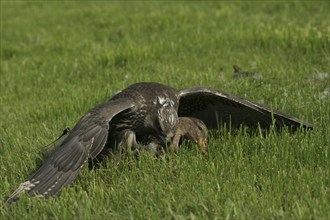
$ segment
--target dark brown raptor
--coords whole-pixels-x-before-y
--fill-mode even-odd
[[[105,149],[122,142],[126,144],[128,148],[135,148],[134,144],[147,137],[157,137],[156,140],[161,140],[165,143],[172,140],[175,148],[178,144],[177,139],[184,135],[189,136],[187,132],[177,132],[181,116],[192,118],[188,125],[194,125],[194,119],[199,121],[208,128],[220,128],[223,123],[231,124],[232,128],[244,124],[249,127],[257,127],[268,128],[272,124],[279,128],[286,126],[294,130],[301,128],[313,128],[311,124],[303,122],[299,119],[257,103],[208,87],[193,87],[181,90],[176,89],[157,83],[137,83],[116,94],[106,102],[95,107],[80,119],[74,127],[54,143],[55,147],[48,158],[27,180],[19,186],[13,194],[6,199],[7,203],[18,200],[20,192],[25,192],[29,195],[46,197],[59,194],[62,188],[73,182],[88,159],[97,157]],[[199,140],[203,137],[200,132]],[[198,124],[191,132],[198,128]],[[156,143],[151,139],[149,143]],[[201,141],[199,146],[204,146]],[[187,137],[193,140],[195,137]],[[183,130],[188,129],[183,126]]]

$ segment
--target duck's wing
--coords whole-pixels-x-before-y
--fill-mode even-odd
[[[109,129],[109,125],[113,117],[124,111],[134,107],[134,105],[127,99],[119,99],[115,100],[111,100],[98,106],[93,109],[79,120],[75,127],[57,141],[54,150],[46,161],[32,174],[28,180],[20,185],[13,194],[6,199],[6,202],[12,202],[18,199],[20,193],[25,191],[31,196],[37,196],[46,197],[57,194],[61,191],[62,187],[66,186],[73,182],[82,167],[88,158],[93,158],[98,155],[103,148],[107,140]]]
[[[257,127],[259,123],[261,128],[268,128],[272,123],[279,128],[285,126],[295,130],[301,127],[311,129],[313,128],[312,124],[304,122],[299,119],[282,112],[260,104],[214,89],[206,87],[192,87],[179,91],[179,106],[178,113],[179,117],[186,116],[199,118],[206,124],[208,128],[217,128],[225,123],[233,127],[238,127],[243,124],[249,127]]]

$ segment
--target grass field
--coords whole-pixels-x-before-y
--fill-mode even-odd
[[[45,2],[1,1],[1,45],[0,102],[0,188],[1,196],[9,195],[35,168],[44,146],[59,136],[65,127],[72,127],[80,117],[95,105],[104,101],[114,93],[136,82],[145,81],[159,82],[178,88],[200,85],[206,85],[269,105],[312,123],[316,128],[312,131],[301,131],[291,134],[286,130],[276,133],[272,131],[265,135],[258,134],[248,135],[243,129],[234,134],[224,129],[211,132],[209,139],[210,158],[206,159],[193,144],[184,145],[178,154],[156,159],[146,153],[138,160],[125,158],[117,164],[109,159],[101,169],[90,172],[86,167],[73,185],[63,191],[60,197],[47,200],[23,196],[17,204],[7,205],[1,199],[0,219],[161,219],[244,219],[265,218],[330,219],[330,177],[329,173],[330,117],[329,85],[330,59],[329,45],[330,33],[329,1],[275,2],[196,2],[192,3],[160,2]],[[234,78],[232,68],[234,64],[257,73],[255,76]]]

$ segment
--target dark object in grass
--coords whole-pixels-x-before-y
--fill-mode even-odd
[[[62,132],[62,133],[59,138],[54,141],[45,147],[44,153],[43,151],[44,156],[49,156],[55,151],[57,147],[61,146],[62,142],[65,140],[68,135],[70,130],[72,130],[69,127],[65,128]]]
[[[237,65],[233,65],[234,73],[234,78],[249,77],[251,77],[255,79],[259,79],[259,80],[263,78],[263,74],[258,72],[251,71],[247,71],[243,70],[239,67]]]
[[[286,126],[294,130],[301,128],[312,129],[312,125],[284,113],[254,102],[207,87],[195,87],[179,90],[157,83],[137,83],[116,94],[106,102],[95,107],[80,119],[73,129],[64,134],[55,144],[54,150],[39,169],[31,175],[27,181],[21,184],[13,194],[7,198],[6,202],[18,201],[20,192],[27,192],[29,196],[47,197],[59,194],[62,188],[73,182],[87,160],[91,158],[95,158],[107,149],[116,146],[116,143],[124,142],[130,148],[139,147],[134,145],[144,138],[154,137],[158,140],[169,141],[178,135],[177,131],[180,121],[180,117],[191,117],[199,119],[208,128],[218,129],[222,124],[230,124],[232,128],[236,128],[243,124],[249,127],[254,128],[259,126],[267,129],[272,125],[277,128]],[[149,138],[151,143],[156,143]]]

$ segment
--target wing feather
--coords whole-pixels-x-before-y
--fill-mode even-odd
[[[280,127],[287,126],[295,130],[301,127],[313,129],[313,125],[309,123],[303,122],[299,119],[277,110],[274,110],[269,107],[226,93],[222,92],[218,90],[206,87],[192,87],[180,91],[179,95],[180,101],[178,112],[179,117],[187,116],[200,118],[209,128],[216,128],[224,123],[231,124],[232,127],[239,127],[242,123],[250,127],[255,127],[259,125],[263,128],[269,128],[275,118],[275,126]]]
[[[46,197],[60,193],[62,187],[69,185],[76,177],[79,173],[80,169],[88,158],[93,158],[98,155],[103,148],[107,140],[109,129],[109,123],[114,116],[125,110],[132,108],[134,106],[128,99],[119,99],[115,100],[111,100],[96,107],[80,119],[80,120],[72,130],[67,134],[56,141],[52,149],[52,153],[46,161],[42,164],[40,168],[35,171],[26,182],[22,183],[17,189],[6,201],[10,203],[19,199],[19,194],[25,191],[31,196],[37,195]]]

